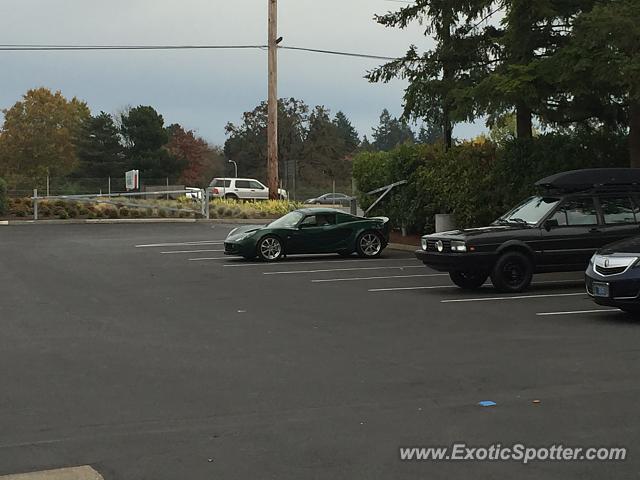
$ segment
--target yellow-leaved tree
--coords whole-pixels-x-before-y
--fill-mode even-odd
[[[0,130],[0,173],[8,177],[24,177],[41,178],[48,174],[52,176],[64,176],[71,172],[78,163],[76,148],[77,141],[83,124],[90,118],[90,111],[86,103],[75,98],[68,100],[58,91],[54,93],[46,88],[31,89],[13,107],[2,111],[5,117],[4,124]]]

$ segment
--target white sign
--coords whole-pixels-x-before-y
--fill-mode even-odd
[[[126,172],[125,176],[126,180],[126,188],[128,191],[133,190],[138,190],[139,188],[139,171],[137,170],[132,170],[127,172]]]

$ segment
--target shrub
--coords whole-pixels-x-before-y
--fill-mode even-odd
[[[69,215],[64,207],[56,205],[55,204],[53,211],[53,215],[60,219],[68,219]]]
[[[119,217],[119,213],[117,209],[112,207],[109,207],[105,208],[103,213],[107,218],[112,219],[116,219]]]
[[[158,216],[162,218],[166,218],[167,216],[167,211],[163,209],[159,209],[158,212]]]
[[[17,217],[22,218],[27,217],[30,213],[28,209],[24,204],[20,203],[14,206],[11,213]]]
[[[39,204],[38,209],[39,216],[46,217],[52,216],[51,215],[51,208],[49,204],[47,203],[42,203],[44,204]]]
[[[123,207],[119,209],[119,214],[120,216],[125,218],[130,216],[130,211],[127,207]]]
[[[0,216],[3,216],[7,214],[9,205],[7,186],[6,182],[0,178]]]
[[[459,227],[486,225],[535,192],[535,181],[558,172],[582,168],[627,166],[628,158],[625,137],[603,132],[575,132],[570,134],[549,134],[529,140],[510,140],[500,147],[487,142],[482,144],[467,142],[457,146],[446,152],[439,146],[401,146],[390,152],[359,154],[354,160],[354,175],[360,192],[366,192],[397,181],[407,180],[408,184],[396,189],[375,210],[374,214],[390,216],[395,226],[407,226],[409,230],[420,233],[432,231],[435,213],[454,213]],[[365,209],[376,199],[360,194],[359,201]]]

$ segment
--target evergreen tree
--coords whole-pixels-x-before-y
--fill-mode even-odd
[[[126,164],[123,147],[120,141],[119,131],[111,115],[102,111],[99,115],[90,118],[84,123],[77,148],[78,149],[79,167],[73,174],[74,177],[91,178],[122,177],[126,170]]]
[[[337,129],[337,133],[344,145],[346,155],[352,154],[357,149],[360,144],[358,133],[345,114],[341,111],[337,112],[333,122]]]
[[[140,106],[130,110],[121,117],[121,133],[127,144],[126,152],[128,169],[139,169],[143,178],[156,180],[164,178],[172,178],[177,179],[187,165],[187,161],[182,158],[178,158],[173,155],[165,148],[169,141],[169,131],[164,126],[164,118],[151,106]]]
[[[471,25],[481,16],[485,14],[493,2],[489,0],[418,0],[398,11],[375,17],[378,22],[387,27],[405,28],[413,21],[426,25],[424,35],[436,37],[436,45],[432,50],[420,53],[415,45],[410,46],[405,56],[370,72],[366,77],[373,82],[388,82],[397,77],[407,79],[409,83],[404,95],[405,117],[417,120],[425,118],[433,119],[440,127],[447,147],[452,146],[453,124],[468,119],[474,115],[474,102],[472,96],[457,95],[457,90],[476,85],[483,78],[490,63],[488,56],[490,49],[483,46],[491,42]]]
[[[311,180],[325,175],[331,178],[341,178],[348,174],[348,165],[345,159],[346,145],[337,125],[331,121],[328,110],[322,106],[317,106],[311,114],[309,120],[308,132],[305,140],[303,154],[304,162],[301,166],[302,177]]]
[[[415,143],[415,135],[405,120],[392,117],[388,110],[384,109],[380,117],[379,126],[373,129],[373,149],[381,151],[388,151],[403,143]]]
[[[442,130],[438,126],[428,122],[424,122],[421,126],[417,138],[417,143],[421,144],[432,145],[443,141],[443,137]]]
[[[547,69],[557,73],[559,80],[559,91],[549,102],[544,114],[549,121],[564,124],[571,122],[581,122],[593,128],[594,122],[614,130],[628,129],[630,164],[634,167],[640,167],[640,48],[640,23],[640,3],[636,0],[609,0],[599,2],[591,11],[583,13],[575,21],[575,27],[567,44],[558,54],[546,60]]]

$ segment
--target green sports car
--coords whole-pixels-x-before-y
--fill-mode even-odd
[[[355,252],[363,258],[377,258],[388,245],[389,233],[389,219],[384,217],[370,218],[357,217],[334,209],[316,208],[295,210],[266,226],[242,226],[231,231],[225,242],[225,254],[252,259],[258,257],[262,260],[270,262],[276,261],[289,254],[303,254],[336,253],[347,256]]]

